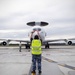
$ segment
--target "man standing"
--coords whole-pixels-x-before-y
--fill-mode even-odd
[[[41,41],[39,39],[38,35],[35,35],[34,39],[32,40],[31,47],[32,59],[32,73],[36,73],[36,62],[38,65],[38,72],[41,73],[41,56],[42,52],[41,47]]]

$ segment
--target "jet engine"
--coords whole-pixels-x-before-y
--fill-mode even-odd
[[[72,45],[72,41],[68,41],[67,43],[68,45]]]
[[[9,42],[9,40],[6,40],[1,43],[4,47],[5,46],[9,45],[10,40]]]
[[[66,44],[68,45],[72,45],[72,41],[68,40],[65,39]]]

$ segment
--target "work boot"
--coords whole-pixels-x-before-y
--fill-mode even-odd
[[[43,72],[39,70],[39,74],[41,74]]]
[[[36,73],[34,69],[33,71],[30,72],[32,73]]]

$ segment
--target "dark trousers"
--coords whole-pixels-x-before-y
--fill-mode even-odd
[[[38,70],[41,71],[41,54],[39,55],[33,55],[32,53],[32,70],[36,70],[36,62],[37,64]]]

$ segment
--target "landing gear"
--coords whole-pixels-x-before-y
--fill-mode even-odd
[[[49,45],[48,42],[45,46],[45,49],[49,49]]]
[[[25,44],[25,48],[28,49],[30,49],[30,44]]]
[[[21,52],[21,42],[20,40],[19,48],[19,52]]]

